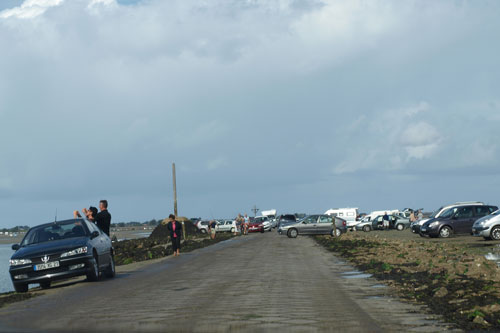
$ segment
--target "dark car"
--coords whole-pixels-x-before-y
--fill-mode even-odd
[[[309,215],[298,222],[282,227],[281,234],[286,234],[289,238],[294,238],[300,235],[329,235],[338,237],[343,233],[347,232],[347,224],[345,220],[340,218],[329,215]],[[334,226],[334,220],[335,222],[335,229]]]
[[[16,292],[27,292],[29,284],[39,283],[42,288],[49,288],[52,281],[86,274],[88,280],[94,281],[99,279],[100,271],[108,277],[115,277],[114,252],[110,238],[94,224],[83,219],[72,219],[40,225],[29,229],[21,243],[12,245],[12,249],[16,251],[10,259],[10,275]]]
[[[421,226],[420,231],[420,235],[425,236],[446,238],[454,234],[470,234],[473,225],[476,220],[482,217],[490,214],[498,209],[496,206],[484,205],[460,205],[449,208],[443,212],[438,217],[430,219]]]

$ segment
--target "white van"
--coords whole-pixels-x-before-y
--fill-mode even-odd
[[[347,227],[352,227],[358,223],[357,219],[358,215],[358,208],[334,208],[326,211],[325,214],[335,216],[345,220],[347,225]]]

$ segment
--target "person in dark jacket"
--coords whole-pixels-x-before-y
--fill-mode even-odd
[[[181,223],[175,220],[175,215],[171,214],[169,216],[169,221],[167,225],[167,229],[169,230],[172,243],[172,245],[174,256],[178,256],[180,253],[181,240],[182,232],[182,227]]]

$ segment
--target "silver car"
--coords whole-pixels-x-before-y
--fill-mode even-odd
[[[347,231],[346,221],[345,220],[328,215],[310,215],[295,223],[286,225],[281,228],[281,234],[286,234],[290,238],[295,238],[299,235],[329,235],[338,237],[339,236]],[[335,222],[336,227],[332,224]]]
[[[496,240],[500,240],[500,210],[496,210],[496,211],[475,221],[472,227],[472,235],[485,238],[487,240],[493,239]]]

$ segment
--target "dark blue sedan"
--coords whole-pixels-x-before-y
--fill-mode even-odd
[[[32,228],[28,231],[20,244],[13,244],[12,249],[16,251],[10,259],[10,275],[16,292],[27,292],[29,284],[38,283],[43,288],[49,288],[52,281],[83,275],[86,275],[89,281],[98,281],[101,271],[108,277],[115,277],[114,252],[110,238],[94,224],[84,219],[72,219],[40,225]]]

